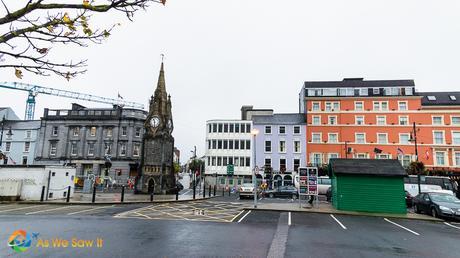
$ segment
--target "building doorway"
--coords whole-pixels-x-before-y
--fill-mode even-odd
[[[153,178],[150,178],[148,182],[148,193],[153,193],[155,189],[155,182]]]

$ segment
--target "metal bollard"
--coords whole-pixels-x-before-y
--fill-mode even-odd
[[[40,200],[40,202],[43,202],[44,201],[45,189],[47,187],[43,186],[42,189]]]
[[[224,192],[225,190],[224,186],[222,189],[222,197],[224,197],[224,193],[226,192]]]
[[[70,196],[71,186],[68,186],[68,189],[66,198],[66,202],[69,203],[70,199]]]
[[[203,198],[207,197],[206,196],[206,188],[204,182],[203,184]]]
[[[124,201],[124,195],[125,187],[126,186],[122,185],[121,198],[121,203],[125,202]]]
[[[217,187],[218,186],[214,185],[214,196],[216,196],[216,193]]]
[[[96,185],[94,185],[93,188],[92,199],[92,203],[95,203],[96,191]]]
[[[176,202],[179,198],[179,190],[177,187],[176,192]]]
[[[228,194],[230,197],[231,195],[231,187],[229,187]]]
[[[197,198],[196,197],[196,189],[195,180],[193,183],[193,199]]]
[[[150,194],[150,201],[153,202],[154,193],[152,191]]]
[[[211,189],[212,189],[211,185],[209,185],[208,197],[211,197]]]

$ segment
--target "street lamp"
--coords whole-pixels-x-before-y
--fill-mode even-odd
[[[257,208],[257,189],[256,174],[256,137],[259,132],[259,130],[254,128],[254,129],[251,130],[251,134],[253,137],[254,154],[253,165],[254,163],[252,176],[254,187],[254,208]]]
[[[416,124],[417,123],[413,122],[413,128],[411,133],[410,136],[409,142],[414,142],[415,153],[416,159],[416,164],[415,169],[417,174],[418,182],[418,189],[419,195],[421,192],[421,183],[420,185],[421,178],[420,171],[418,171],[418,152],[417,139],[417,135]]]

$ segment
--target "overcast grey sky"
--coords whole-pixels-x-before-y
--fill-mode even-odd
[[[121,18],[122,25],[116,29],[105,44],[76,50],[67,48],[57,50],[61,55],[78,56],[89,59],[87,73],[69,82],[57,77],[43,78],[26,73],[22,82],[116,98],[118,91],[126,99],[146,104],[156,85],[160,63],[160,54],[165,53],[165,70],[167,91],[172,95],[176,145],[182,152],[182,163],[191,155],[190,151],[196,144],[199,155],[203,155],[205,146],[205,120],[221,118],[228,119],[240,117],[240,106],[249,104],[259,108],[272,108],[277,112],[298,112],[298,96],[303,80],[340,80],[345,77],[363,77],[367,79],[414,79],[419,91],[451,91],[460,90],[459,62],[460,58],[460,0],[433,1],[419,0],[404,0],[366,1],[350,0],[318,1],[296,0],[281,1],[277,0],[168,0],[166,7],[152,3],[147,11],[137,13],[132,23]],[[11,106],[19,116],[23,117],[27,93],[0,88],[0,106]],[[39,95],[37,99],[36,119],[43,114],[43,108],[70,108],[71,99]],[[1,81],[18,81],[13,70],[0,70]],[[119,16],[110,15],[104,19],[117,21]],[[93,103],[78,102],[90,107],[101,106]]]

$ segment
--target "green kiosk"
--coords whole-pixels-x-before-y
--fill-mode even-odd
[[[398,160],[392,159],[331,159],[329,165],[330,174],[332,177],[332,198],[333,206],[339,210],[369,212],[389,213],[406,214],[406,210],[404,186],[404,178],[406,172]]]

